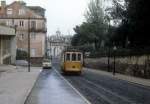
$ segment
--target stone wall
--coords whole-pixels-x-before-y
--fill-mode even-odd
[[[42,66],[43,58],[41,57],[34,57],[32,58],[31,59],[31,65],[34,66]]]
[[[139,56],[123,57],[116,57],[115,60],[115,68],[116,72],[123,74],[125,74],[135,76],[146,78],[150,78],[150,56],[148,55],[142,55],[144,56]],[[93,68],[107,71],[113,71],[114,69],[114,57],[111,57],[110,59],[110,63],[108,66],[108,59],[107,57],[103,57],[101,58],[86,58],[84,61],[85,67]]]

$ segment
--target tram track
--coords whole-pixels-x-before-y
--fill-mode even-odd
[[[77,88],[82,92],[83,92],[83,90],[89,91],[88,92],[90,96],[87,95],[87,97],[90,97],[88,98],[92,97],[91,100],[92,104],[100,104],[98,103],[103,104],[141,104],[136,102],[135,102],[128,99],[122,96],[118,95],[118,94],[111,91],[95,83],[91,82],[91,81],[84,78],[85,77],[81,77],[75,78],[77,77],[72,77],[71,79],[67,79],[73,84],[80,85],[80,88]],[[84,88],[81,89],[81,87],[82,87]],[[94,96],[91,96],[92,95]]]
[[[93,81],[86,80],[88,79],[83,78],[83,80],[92,85],[93,86],[94,86],[99,89],[101,90],[98,92],[102,93],[102,92],[106,94],[109,98],[109,99],[113,97],[115,97],[113,99],[115,102],[114,104],[118,104],[116,103],[118,100],[119,102],[119,104],[139,104],[137,102],[130,100],[129,99],[119,95],[118,94],[107,89],[103,87],[102,86],[92,82]],[[112,100],[112,102],[113,102],[113,101]]]

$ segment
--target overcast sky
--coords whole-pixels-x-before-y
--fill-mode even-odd
[[[47,26],[48,30],[48,35],[56,34],[55,33],[58,28],[60,30],[62,34],[67,35],[69,33],[73,34],[74,33],[73,28],[74,27],[79,24],[81,24],[84,20],[84,14],[87,7],[88,1],[90,0],[22,0],[24,1],[28,4],[26,5],[35,6],[40,6],[46,9]],[[6,3],[9,4],[16,0],[6,0]]]

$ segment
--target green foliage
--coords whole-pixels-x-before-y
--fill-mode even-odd
[[[113,0],[113,6],[108,8],[106,8],[105,13],[108,21],[107,22],[113,21],[114,25],[113,23],[113,26],[110,26],[108,33],[108,37],[107,37],[108,39],[107,44],[109,44],[109,46],[114,46],[114,45],[118,47],[125,48],[127,46],[128,32],[127,34],[128,30],[128,26],[126,20],[127,22],[127,14],[126,10],[127,6],[125,2],[125,4],[119,2],[123,1],[125,0]]]
[[[17,49],[16,58],[16,60],[27,60],[28,54],[26,51],[21,50]]]
[[[113,5],[111,8],[107,8],[106,7],[105,12],[103,7],[99,1],[100,0],[93,0],[89,3],[87,11],[85,15],[86,19],[86,22],[85,22],[79,26],[76,26],[74,29],[76,33],[73,37],[72,40],[72,45],[75,46],[84,46],[89,45],[94,46],[92,50],[96,51],[100,50],[102,48],[102,43],[104,43],[104,47],[104,48],[116,46],[118,50],[122,50],[117,54],[123,54],[123,52],[128,55],[128,53],[137,55],[142,53],[143,54],[147,51],[143,51],[139,53],[137,52],[132,52],[137,50],[134,50],[137,48],[144,49],[150,46],[149,36],[149,27],[150,23],[149,19],[150,17],[149,13],[150,9],[149,7],[150,3],[148,1],[144,0],[111,0],[113,1]],[[113,21],[114,24],[109,24]],[[125,3],[120,3],[122,1]],[[126,48],[127,48],[127,50],[123,50]],[[131,50],[129,52],[128,49],[129,49]]]
[[[128,31],[129,33],[129,35],[132,47],[149,47],[150,43],[149,38],[149,33],[150,33],[149,29],[150,21],[149,22],[150,17],[149,13],[150,9],[149,4],[150,6],[150,2],[147,0],[126,0],[127,4],[128,2],[128,7],[127,11],[128,15],[128,23],[130,27]]]
[[[113,48],[110,48],[108,51],[108,48],[104,48],[102,49],[102,48],[97,51],[90,51],[91,53],[89,57],[92,58],[93,58],[108,57],[109,54],[109,58],[110,57],[114,57],[114,55],[117,57],[127,57],[136,56],[149,55],[150,53],[150,48],[144,49],[145,50],[141,49],[134,49],[136,48],[132,49],[122,48],[118,48],[117,50],[113,50]]]
[[[104,16],[104,14],[101,2],[100,1],[102,0],[91,0],[91,1],[88,6],[88,9],[85,15],[85,17],[88,23],[101,23],[101,25],[104,21],[103,22]]]
[[[95,40],[96,38],[98,41],[98,37],[95,32],[96,25],[91,23],[84,23],[80,26],[76,26],[74,29],[75,33],[76,31],[76,36],[75,34],[72,41],[74,46],[75,44],[76,42],[76,45],[82,45],[90,43],[93,43]]]
[[[150,9],[149,7],[150,3],[146,0],[125,0],[125,3],[123,7],[119,2],[121,0],[112,0],[114,1],[113,4],[114,4],[113,8],[108,8],[107,11],[109,11],[110,14],[113,19],[120,19],[121,21],[121,23],[115,31],[112,39],[117,46],[121,47],[125,47],[127,43],[126,39],[127,40],[131,43],[129,45],[130,47],[131,48],[140,48],[149,47],[150,43],[148,36],[149,32],[149,27],[150,23],[149,20],[150,16],[149,13]]]
[[[105,36],[107,28],[108,27],[106,23],[105,23],[103,10],[102,6],[99,1],[101,0],[93,0],[89,3],[88,8],[88,9],[85,15],[86,21],[87,22],[85,22],[79,26],[76,26],[74,29],[74,30],[76,33],[73,37],[71,42],[73,46],[75,45],[77,46],[89,44],[94,44],[94,49],[98,50],[98,47],[99,49],[101,45],[103,40],[105,39]]]

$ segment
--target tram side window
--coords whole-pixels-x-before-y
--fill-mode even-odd
[[[66,61],[70,61],[70,54],[68,52],[66,55]]]
[[[78,54],[78,61],[81,61],[81,54]]]
[[[73,53],[72,56],[72,61],[76,61],[76,53]]]

